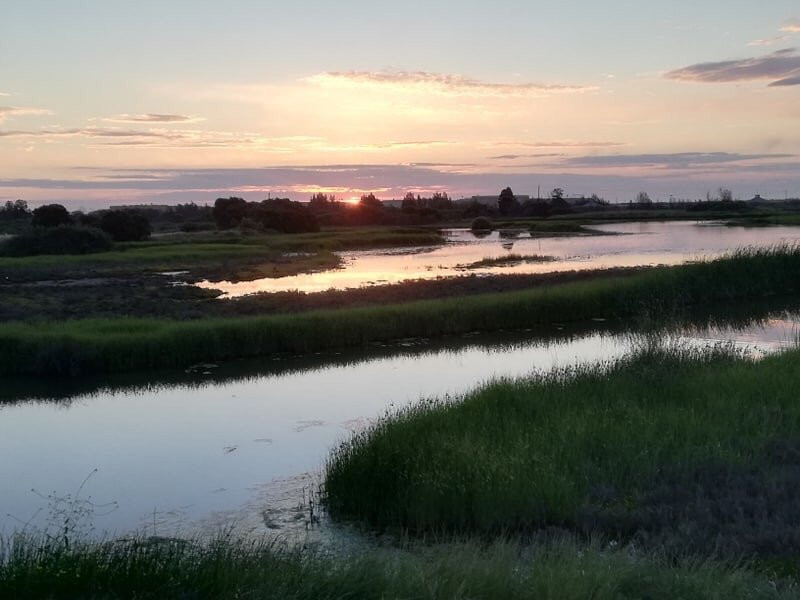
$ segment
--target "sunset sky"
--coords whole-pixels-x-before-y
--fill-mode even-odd
[[[6,0],[0,18],[0,200],[24,198],[34,205],[50,200],[88,209],[123,203],[211,202],[223,194],[258,200],[269,193],[301,200],[320,189],[347,198],[371,191],[384,198],[443,189],[455,197],[497,192],[508,184],[521,195],[563,187],[569,196],[596,193],[612,201],[629,199],[642,189],[655,198],[698,197],[726,185],[740,198],[800,196],[800,34],[800,6],[796,0],[676,0],[668,2],[564,0],[560,2],[314,1],[182,0]]]

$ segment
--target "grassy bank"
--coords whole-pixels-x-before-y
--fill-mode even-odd
[[[210,278],[214,280],[286,275],[312,270],[337,266],[340,260],[331,253],[340,250],[444,244],[444,239],[437,231],[421,229],[381,228],[351,228],[304,234],[246,235],[234,232],[224,232],[166,235],[142,242],[119,243],[111,251],[86,255],[54,255],[15,257],[0,257],[0,282],[27,282],[48,279],[77,279],[91,277],[123,277],[163,271],[190,271],[194,278]]]
[[[374,527],[489,534],[557,526],[587,534],[599,532],[665,550],[764,556],[796,556],[800,551],[800,523],[793,500],[800,491],[800,368],[800,349],[755,362],[720,351],[704,352],[681,349],[646,349],[618,363],[559,372],[527,380],[496,382],[453,403],[431,401],[401,411],[340,446],[328,462],[326,484],[329,508],[335,516],[359,519]]]
[[[187,366],[198,362],[266,355],[279,352],[306,352],[358,346],[371,342],[415,337],[522,328],[543,324],[631,316],[663,319],[687,307],[734,299],[757,298],[767,294],[790,293],[797,283],[796,273],[800,270],[800,248],[743,251],[716,261],[653,269],[630,276],[603,278],[515,292],[390,305],[267,316],[187,321],[148,319],[96,319],[0,324],[0,374],[70,375]]]
[[[468,543],[405,551],[376,550],[357,557],[333,558],[311,553],[290,552],[268,544],[221,540],[209,543],[176,540],[132,541],[62,548],[28,542],[19,544],[14,554],[0,557],[0,596],[7,598],[216,598],[335,599],[358,598],[378,600],[400,598],[437,599],[592,599],[649,598],[653,600],[728,598],[774,599],[799,597],[788,581],[777,581],[741,566],[730,566],[710,561],[686,560],[671,563],[634,552],[602,550],[598,544],[587,546],[564,541],[522,549],[513,543],[496,543],[487,548]]]

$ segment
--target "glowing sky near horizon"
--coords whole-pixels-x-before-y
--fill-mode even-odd
[[[562,186],[571,195],[598,193],[611,200],[626,200],[642,189],[654,197],[700,197],[720,186],[730,187],[738,197],[800,195],[800,51],[800,7],[795,0],[656,2],[566,0],[562,2],[392,2],[345,0],[337,2],[90,0],[11,0],[3,5],[0,27],[0,200],[22,197],[33,203],[58,200],[76,208],[135,202],[208,202],[221,195],[239,195],[255,201],[269,193],[303,199],[319,189],[349,198],[371,190],[383,198],[400,197],[407,191],[448,190],[453,196],[494,193],[507,184],[523,195]]]

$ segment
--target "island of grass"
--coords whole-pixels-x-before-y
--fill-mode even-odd
[[[334,268],[340,264],[340,258],[333,252],[346,250],[435,245],[444,243],[445,239],[438,230],[419,228],[341,228],[312,233],[288,234],[245,233],[234,231],[165,234],[145,241],[115,243],[100,252],[68,254],[19,256],[14,238],[5,241],[14,256],[0,243],[0,281],[11,283],[64,279],[79,279],[101,277],[129,277],[164,272],[186,271],[184,279],[188,281],[207,279],[214,281],[275,277]],[[35,235],[52,237],[54,228]]]
[[[470,270],[497,267],[505,267],[514,266],[522,264],[539,263],[552,262],[557,260],[556,257],[544,255],[525,255],[511,253],[498,257],[487,257],[480,260],[469,263],[455,266],[459,270]]]
[[[629,274],[587,279],[502,293],[478,294],[463,298],[447,298],[273,315],[186,320],[141,318],[73,319],[58,321],[7,322],[0,324],[0,374],[76,375],[186,366],[202,362],[261,356],[285,352],[309,352],[354,347],[412,337],[428,337],[585,321],[593,318],[668,317],[694,306],[705,306],[724,301],[762,298],[765,294],[789,294],[796,288],[800,259],[800,248],[785,247],[765,250],[743,250],[717,260],[684,265],[639,270]]]

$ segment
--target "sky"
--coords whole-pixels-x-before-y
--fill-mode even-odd
[[[800,196],[800,10],[797,0],[588,1],[407,1],[141,0],[4,0],[0,25],[0,201],[23,198],[33,205],[55,201],[87,210],[115,204],[205,202],[230,194],[257,201],[269,195],[303,200],[319,190],[346,199],[370,192],[384,198],[444,190],[454,197],[496,193],[509,184],[516,193],[535,195],[561,186],[571,197],[596,193],[611,201],[629,201],[641,190],[656,198],[701,198],[724,186],[740,198]]]

